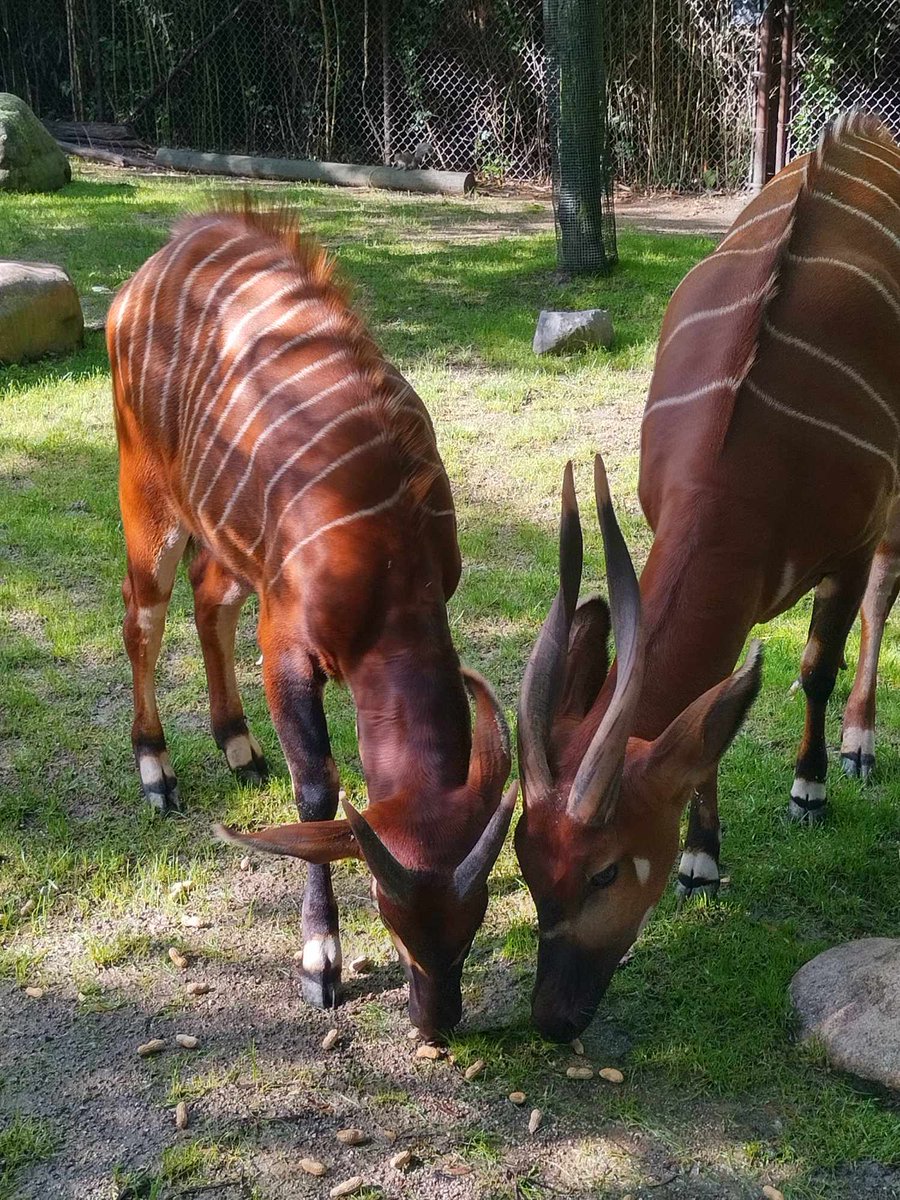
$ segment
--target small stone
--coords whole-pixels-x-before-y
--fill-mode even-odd
[[[578,1056],[583,1056],[585,1052],[583,1043],[582,1043],[581,1039],[576,1037],[571,1043],[571,1048],[574,1054]]]
[[[568,1078],[578,1080],[584,1080],[591,1079],[594,1074],[592,1067],[582,1066],[571,1066],[567,1068],[566,1074]]]
[[[791,981],[790,995],[799,1020],[800,1040],[812,1038],[821,1043],[830,1066],[893,1091],[900,1090],[900,938],[875,937],[850,941],[826,950],[800,968]]]
[[[211,991],[211,985],[205,982],[197,981],[193,981],[188,983],[185,989],[188,995],[195,996],[200,996],[205,995]]]
[[[468,1081],[474,1080],[482,1073],[485,1067],[485,1063],[483,1059],[478,1059],[467,1068],[464,1073],[464,1078]]]
[[[350,1127],[337,1131],[336,1136],[339,1141],[345,1145],[352,1146],[357,1146],[367,1144],[370,1140],[370,1136],[358,1128]]]
[[[45,993],[43,988],[38,986],[29,986],[24,989],[25,994],[30,997],[35,999],[39,999],[43,997]]]
[[[175,1035],[175,1040],[178,1046],[184,1049],[196,1049],[199,1045],[199,1039],[192,1035],[179,1033]]]
[[[179,1101],[175,1110],[175,1121],[176,1129],[183,1130],[187,1128],[189,1122],[187,1105],[184,1101]]]
[[[174,899],[178,898],[187,893],[193,886],[192,880],[180,880],[172,883],[169,888],[169,896]]]
[[[416,1059],[433,1060],[437,1060],[446,1056],[446,1048],[426,1043],[417,1048],[415,1055]]]
[[[362,1187],[364,1181],[362,1176],[354,1176],[334,1186],[329,1193],[330,1200],[337,1200],[341,1197],[352,1195]]]
[[[350,963],[351,970],[358,974],[364,974],[369,973],[372,969],[373,964],[371,959],[365,955],[354,958]]]
[[[188,958],[176,947],[173,946],[168,949],[168,957],[178,970],[182,970],[187,969],[189,962]]]
[[[616,1068],[612,1067],[604,1067],[599,1072],[599,1076],[608,1082],[616,1085],[624,1083],[624,1076],[622,1072]]]
[[[300,1160],[299,1165],[302,1171],[307,1174],[312,1176],[321,1177],[327,1172],[328,1168],[325,1164],[317,1160],[310,1158],[304,1158]]]
[[[517,1106],[520,1106],[524,1104],[527,1098],[525,1093],[520,1091],[514,1091],[509,1094],[508,1098],[510,1102]]]
[[[412,1028],[407,1032],[407,1037],[410,1041],[414,1041],[418,1040],[419,1036],[419,1032],[417,1028]]]
[[[244,856],[240,861],[239,865],[239,869],[244,872],[250,871],[251,867],[251,860],[250,856]]]
[[[578,311],[541,311],[539,317],[533,341],[533,352],[539,355],[551,352],[560,353],[599,345],[606,347],[612,346],[614,334],[609,312],[602,309],[590,309]]]
[[[443,1168],[443,1173],[453,1177],[461,1177],[472,1173],[473,1168],[468,1164],[452,1164],[448,1165]]]
[[[193,929],[204,929],[209,928],[210,922],[198,916],[186,914],[181,917],[181,926]]]
[[[35,911],[36,905],[34,898],[30,898],[22,905],[19,911],[19,915],[24,918],[28,917]]]
[[[408,1166],[412,1160],[412,1151],[405,1149],[392,1156],[390,1160],[390,1166],[396,1170],[402,1170]]]
[[[389,1144],[393,1144],[397,1139],[398,1134],[395,1130],[389,1129],[380,1129],[379,1132],[380,1136]]]
[[[531,1112],[528,1124],[528,1130],[529,1134],[533,1134],[537,1131],[541,1124],[543,1115],[541,1109],[535,1108]]]
[[[321,1042],[321,1049],[328,1051],[334,1048],[338,1041],[340,1036],[338,1028],[331,1028],[324,1036]]]
[[[762,1195],[768,1200],[785,1200],[783,1193],[778,1189],[771,1185],[765,1185],[762,1189]]]
[[[157,1038],[140,1045],[137,1048],[138,1055],[142,1057],[148,1057],[157,1054],[166,1048],[167,1043],[165,1039]]]

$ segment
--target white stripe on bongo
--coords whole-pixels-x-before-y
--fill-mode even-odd
[[[202,510],[229,459],[260,412],[270,400],[286,388],[294,385],[306,376],[323,368],[346,356],[347,351],[342,349],[334,352],[326,357],[307,364],[284,379],[264,394],[247,416],[223,455],[207,489],[197,506],[197,512]],[[252,465],[260,443],[276,428],[293,414],[320,401],[331,389],[326,389],[302,403],[295,406],[262,432],[253,447],[244,477]],[[307,340],[306,336],[302,339],[295,339],[286,344],[286,348],[297,342]],[[228,506],[229,512],[234,499],[234,495]]]
[[[355,445],[324,467],[307,481],[287,502],[281,510],[271,536],[269,554],[274,549],[288,510],[324,479],[353,459],[366,452],[389,442],[389,434],[383,430],[366,442]]]
[[[185,378],[194,377],[186,403],[190,405],[206,383],[204,369],[216,345],[215,332],[211,334],[195,371],[194,364],[200,339],[209,312],[219,292],[233,275],[252,260],[264,255],[271,257],[272,248],[268,246],[251,253],[239,260],[221,276],[209,294],[196,326],[191,356],[185,368]],[[283,259],[254,274],[226,297],[217,315],[218,321],[246,290],[253,287],[273,269],[290,267],[289,260]],[[182,431],[182,440],[188,440],[198,409],[188,412],[188,418]]]
[[[396,504],[402,497],[407,489],[405,480],[393,495],[382,501],[372,506],[332,520],[299,541],[284,558],[278,570],[269,581],[270,585],[276,581],[283,571],[288,562],[308,544],[330,530],[382,512]]]
[[[653,401],[648,403],[644,416],[645,418],[651,413],[659,409],[684,404],[716,391],[726,389],[734,391],[742,380],[737,377],[725,377],[711,382],[690,392]]]
[[[125,391],[125,372],[123,364],[122,343],[122,334],[125,316],[129,309],[133,298],[133,279],[125,285],[118,298],[114,344],[115,348],[115,354],[120,390]],[[130,386],[130,370],[129,368],[128,379]]]
[[[258,536],[247,552],[251,554],[256,550],[264,536],[268,517],[269,499],[274,488],[288,469],[308,451],[318,444],[337,427],[347,420],[371,411],[371,406],[368,402],[345,411],[323,426],[304,444],[295,450],[272,477],[266,487],[263,499],[263,511]]]
[[[427,514],[432,517],[439,518],[450,516],[455,516],[455,509],[452,508],[443,510],[437,510],[426,504],[420,504],[420,508]]]
[[[890,229],[869,214],[824,192],[814,190],[811,195],[864,220],[872,225],[893,242],[896,247],[900,250],[900,238]]]
[[[155,333],[156,311],[157,303],[163,282],[172,268],[200,236],[208,233],[208,227],[204,225],[194,230],[178,243],[170,246],[167,261],[158,273],[150,304],[150,314],[146,326],[146,333],[143,360],[138,390],[138,409],[143,417],[145,384],[151,356],[150,351]]]
[[[182,285],[182,295],[180,300],[170,348],[170,361],[164,384],[160,401],[160,424],[164,426],[168,404],[168,400],[175,371],[180,362],[181,339],[187,305],[191,295],[191,289],[198,274],[208,265],[219,260],[235,244],[248,236],[247,232],[243,232],[228,240],[200,261],[187,276]]]
[[[746,387],[769,407],[785,415],[835,434],[861,449],[865,450],[885,460],[891,466],[896,491],[898,483],[898,473],[895,458],[877,445],[856,436],[840,426],[812,415],[790,407],[777,400],[748,378],[744,381]]]
[[[861,389],[872,400],[882,409],[894,426],[896,432],[900,437],[900,422],[891,407],[874,387],[857,371],[846,363],[811,343],[776,328],[767,318],[764,323],[764,327],[776,340],[800,350],[841,372]]]
[[[271,325],[262,330],[254,337],[247,340],[237,351],[224,376],[215,380],[213,392],[206,405],[202,405],[210,380],[204,381],[198,394],[195,412],[199,415],[190,431],[191,444],[189,452],[191,460],[198,451],[201,431],[215,412],[217,401],[226,388],[243,359],[257,347],[258,343],[271,334],[301,311],[315,303],[314,298],[308,297],[282,312],[281,316]],[[201,458],[202,465],[228,413],[233,406],[234,398],[232,394],[220,415],[215,431],[211,434]],[[270,297],[269,304],[283,297],[283,293],[297,287],[295,283]],[[246,376],[236,384],[235,392],[239,395],[246,381]],[[255,316],[265,305],[261,305],[252,311]],[[196,488],[198,467],[194,473]],[[245,323],[249,313],[238,324]],[[281,349],[284,343],[280,342],[277,349]]]
[[[855,264],[840,259],[824,256],[799,255],[789,251],[787,259],[797,264],[808,264],[827,265],[837,267],[852,273],[865,280],[873,286],[890,306],[896,315],[900,318],[900,300],[883,283],[870,273],[864,270]]]
[[[868,137],[858,133],[853,135],[859,140],[883,151],[900,161],[900,148],[895,144],[891,144],[874,139]]]
[[[830,164],[825,164],[822,169],[823,171],[840,176],[870,189],[883,197],[900,212],[900,204],[886,191],[865,178],[856,176]]]
[[[757,214],[729,232],[719,245],[719,249],[734,237],[754,225],[760,222],[768,219],[773,215],[791,208],[796,204],[796,197],[779,205],[774,206],[761,213]]]
[[[863,156],[877,163],[881,166],[891,171],[900,176],[900,167],[887,162],[879,157],[848,142],[846,148],[855,153]]]
[[[766,285],[745,297],[727,304],[713,308],[697,311],[679,321],[660,348],[659,354],[663,353],[679,332],[696,323],[732,313],[756,303],[764,298],[769,290],[769,281]]]
[[[754,256],[769,250],[774,250],[783,244],[790,234],[790,227],[776,238],[752,247],[744,247],[725,250],[716,249],[693,266],[683,277],[675,292],[681,289],[687,279],[700,268],[710,263],[715,263],[721,258],[728,256]]]
[[[261,370],[290,347],[295,346],[306,340],[308,335],[279,343],[274,350],[242,376],[233,389],[207,442],[196,468],[192,468],[194,478],[189,494],[189,500],[192,504],[200,480],[203,466],[228,416],[252,378]],[[225,376],[211,399],[204,416],[196,428],[194,445],[190,453],[191,459],[196,452],[201,431],[206,421],[213,412],[218,398],[224,391],[242,359],[256,348],[261,341],[314,302],[310,297],[289,308],[276,322],[245,343],[235,356]]]

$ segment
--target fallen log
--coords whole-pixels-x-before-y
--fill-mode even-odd
[[[77,144],[108,146],[138,146],[142,144],[130,126],[123,124],[115,124],[104,122],[84,122],[53,119],[44,119],[43,124],[57,140]]]
[[[154,165],[153,160],[149,157],[138,157],[134,155],[94,147],[59,141],[58,144],[65,154],[78,157],[82,159],[101,162],[119,167],[133,167],[148,168]]]
[[[464,195],[475,188],[475,179],[471,172],[452,172],[432,170],[409,170],[390,167],[323,162],[312,160],[278,159],[205,153],[161,147],[156,152],[156,164],[176,170],[198,173],[290,181],[319,182],[343,186],[375,188],[436,194]]]

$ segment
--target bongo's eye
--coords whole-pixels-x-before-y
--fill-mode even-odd
[[[590,878],[590,885],[597,888],[604,888],[608,887],[616,880],[618,873],[618,863],[612,863],[601,871],[597,873]]]

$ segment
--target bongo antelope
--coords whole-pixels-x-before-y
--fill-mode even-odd
[[[180,806],[156,702],[154,672],[177,565],[191,543],[198,548],[189,569],[209,688],[213,734],[232,770],[243,780],[263,780],[267,764],[245,720],[234,671],[235,630],[241,607],[251,590],[260,596],[259,636],[267,701],[289,766],[301,822],[252,833],[221,832],[226,839],[310,862],[303,904],[303,993],[316,1006],[335,1004],[342,965],[330,862],[360,856],[372,870],[375,899],[407,971],[412,1021],[428,1036],[447,1030],[459,1020],[461,967],[487,905],[486,881],[508,827],[516,790],[500,799],[511,761],[504,717],[491,689],[477,673],[460,671],[445,608],[459,581],[460,561],[452,496],[427,411],[407,383],[386,363],[335,281],[325,252],[299,234],[288,214],[263,214],[246,205],[186,220],[120,292],[109,315],[108,332],[120,457],[120,497],[127,551],[124,637],[134,673],[133,745],[145,797],[161,812]],[[345,819],[335,820],[339,785],[321,701],[327,677],[348,682],[357,707],[358,741],[371,804],[365,816],[344,802]],[[476,701],[473,731],[466,689]]]
[[[537,905],[541,939],[532,1015],[548,1036],[570,1039],[589,1022],[617,964],[660,897],[676,854],[680,811],[690,798],[690,821],[677,884],[682,895],[717,888],[719,853],[716,768],[759,686],[760,655],[755,647],[739,672],[729,677],[751,627],[788,609],[808,590],[816,589],[812,620],[800,673],[808,711],[789,802],[791,818],[808,823],[822,818],[826,802],[825,710],[878,545],[869,593],[868,640],[844,731],[844,760],[864,771],[872,721],[864,699],[872,692],[879,631],[898,587],[896,499],[900,437],[900,150],[876,120],[851,114],[827,129],[816,152],[791,164],[746,208],[716,251],[691,271],[674,294],[664,321],[642,429],[640,500],[655,537],[637,592],[626,551],[615,529],[602,469],[598,467],[598,496],[606,537],[618,662],[605,677],[606,613],[600,601],[575,609],[580,573],[580,536],[570,479],[564,487],[560,591],[533,651],[520,696],[519,734],[524,813],[515,836],[521,867]]]

